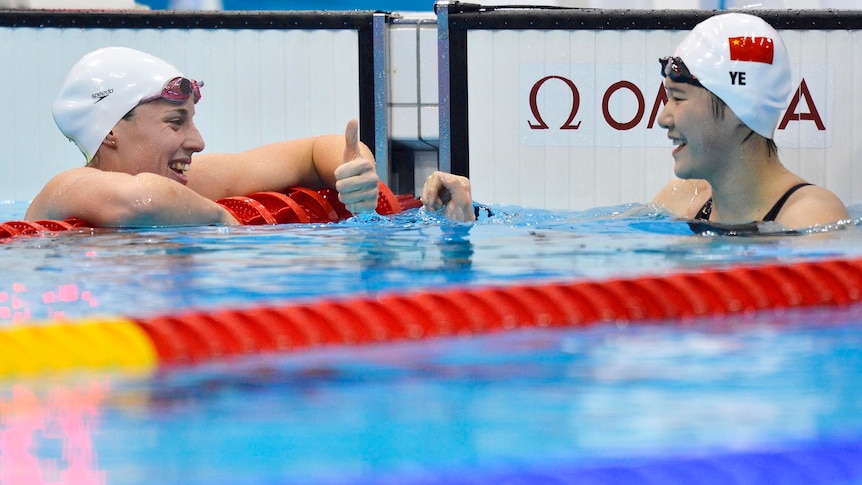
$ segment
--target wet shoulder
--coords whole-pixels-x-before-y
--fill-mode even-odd
[[[845,205],[834,193],[822,187],[815,185],[810,185],[801,188],[792,194],[787,200],[776,217],[775,221],[787,227],[796,229],[820,225],[830,224],[839,221],[849,219],[849,214]]]
[[[86,179],[99,176],[102,172],[97,169],[89,167],[76,167],[62,172],[52,177],[43,187],[31,202],[25,216],[26,220],[51,219],[63,219],[67,215],[62,209],[68,205],[70,198],[74,197],[82,185],[89,185]]]
[[[692,220],[712,195],[710,184],[704,180],[698,179],[684,179],[674,178],[659,192],[653,200],[653,203],[661,205],[678,217]]]

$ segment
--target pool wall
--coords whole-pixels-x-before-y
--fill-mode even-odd
[[[378,138],[386,148],[385,129],[377,139],[378,121],[375,88],[385,96],[385,89],[375,85],[375,24],[385,26],[385,15],[372,12],[245,12],[39,11],[0,10],[0,64],[5,72],[0,78],[0,88],[6,94],[0,114],[0,164],[6,173],[0,180],[0,200],[30,200],[51,176],[63,170],[85,164],[81,153],[56,128],[50,109],[69,68],[86,52],[109,45],[127,46],[150,52],[176,65],[185,75],[204,81],[203,101],[196,106],[196,122],[210,151],[239,151],[270,142],[325,133],[342,133],[349,118],[360,119],[360,139],[374,148]],[[381,168],[386,171],[387,156],[381,157]],[[382,54],[384,46],[376,46]]]
[[[658,58],[669,55],[692,27],[715,11],[636,11],[632,10],[480,8],[455,2],[438,9],[441,48],[449,62],[441,65],[441,133],[448,134],[448,145],[441,149],[441,164],[472,178],[474,199],[549,208],[576,209],[648,200],[672,177],[672,161],[666,131],[655,122],[664,102]],[[791,59],[795,94],[779,125],[775,138],[784,165],[808,180],[833,190],[847,205],[862,199],[862,182],[856,162],[862,154],[858,133],[862,115],[862,97],[859,93],[862,15],[859,11],[815,10],[751,11],[773,24],[782,35]]]
[[[347,119],[360,118],[362,140],[375,150],[380,177],[397,193],[418,192],[426,175],[437,167],[473,176],[475,199],[553,209],[581,209],[649,200],[672,175],[670,144],[654,120],[661,105],[661,81],[655,60],[669,53],[689,28],[714,11],[694,10],[657,11],[529,8],[503,9],[440,0],[435,13],[354,11],[202,12],[156,11],[1,11],[0,16],[0,64],[7,68],[0,85],[8,95],[0,115],[0,166],[7,168],[0,182],[0,200],[30,200],[53,174],[83,164],[77,150],[58,133],[50,114],[51,104],[69,67],[86,51],[114,43],[150,51],[178,65],[186,74],[207,82],[196,120],[207,142],[207,151],[237,151],[276,140],[342,131]],[[860,84],[860,11],[844,10],[757,11],[780,29],[792,57],[798,96],[776,137],[784,164],[810,181],[835,191],[847,205],[862,201],[862,179],[854,162],[862,156],[858,133],[862,118],[862,98],[854,87]]]

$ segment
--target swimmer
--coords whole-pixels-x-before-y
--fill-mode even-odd
[[[800,229],[850,219],[846,207],[836,195],[824,188],[810,184],[786,168],[780,160],[773,136],[792,91],[790,61],[782,39],[770,25],[758,17],[741,13],[727,13],[710,17],[696,26],[679,45],[673,55],[660,60],[668,100],[657,120],[675,146],[673,152],[675,177],[655,196],[653,203],[663,206],[678,217],[728,225],[765,221],[774,221],[789,229]],[[426,181],[422,196],[424,208],[434,211],[442,209],[447,217],[462,221],[475,220],[469,179],[436,171]]]
[[[290,187],[301,186],[313,189],[335,188],[340,199],[353,214],[375,211],[378,197],[378,178],[372,153],[358,138],[358,122],[349,120],[344,135],[325,135],[274,143],[234,154],[217,153],[194,155],[204,150],[205,142],[194,123],[195,105],[201,98],[202,83],[186,77],[174,66],[150,54],[123,47],[107,47],[88,53],[72,67],[53,106],[54,119],[61,132],[77,145],[86,158],[86,166],[71,169],[54,176],[34,198],[25,215],[28,221],[78,218],[98,227],[135,227],[216,224],[232,225],[240,223],[215,200],[265,191],[285,192]]]

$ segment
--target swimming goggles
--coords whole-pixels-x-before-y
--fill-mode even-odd
[[[186,101],[189,97],[193,95],[194,103],[197,103],[201,97],[200,87],[205,84],[201,81],[192,80],[182,77],[177,77],[168,81],[159,93],[145,97],[138,103],[141,104],[160,99],[167,101],[174,104],[180,104]]]
[[[694,86],[703,87],[696,77],[690,72],[683,62],[681,58],[673,56],[675,57],[668,57],[660,58],[662,76],[670,79],[675,82],[686,83]]]

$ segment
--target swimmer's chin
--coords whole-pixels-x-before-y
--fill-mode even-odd
[[[188,177],[185,173],[179,172],[171,171],[167,174],[167,178],[168,178],[185,186],[188,185]]]
[[[172,162],[168,165],[169,171],[168,176],[172,179],[184,185],[188,185],[188,177],[186,173],[190,168],[190,162],[175,161],[177,162]]]

